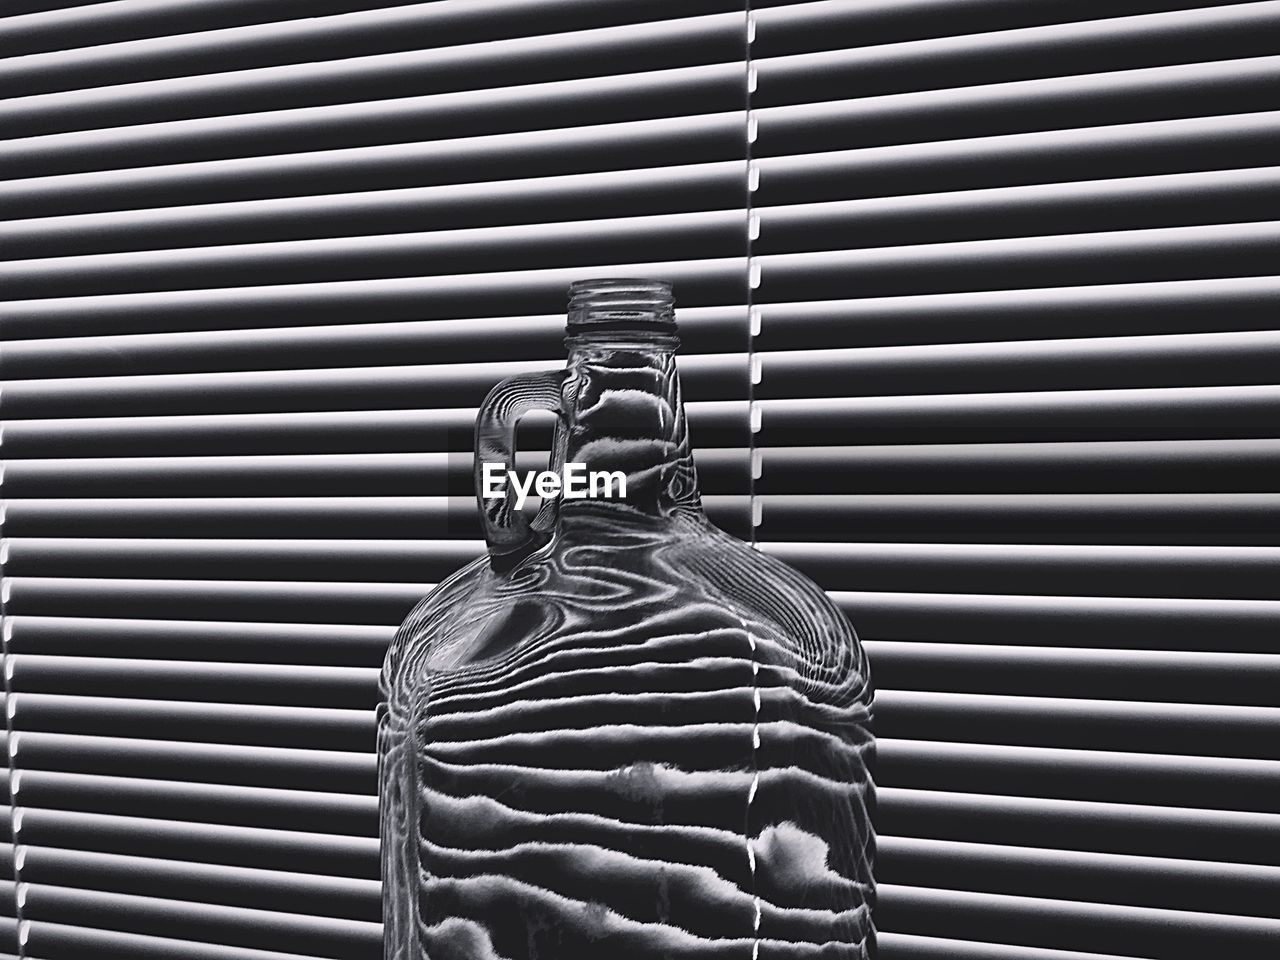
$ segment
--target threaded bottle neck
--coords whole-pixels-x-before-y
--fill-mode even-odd
[[[626,506],[651,515],[702,514],[674,353],[678,345],[671,284],[660,280],[589,280],[571,285],[568,321],[569,373],[564,385],[565,462],[583,463],[589,471],[622,472],[627,478]]]
[[[647,333],[665,337],[674,337],[676,330],[672,284],[666,281],[642,279],[600,279],[573,282],[569,291],[567,334],[572,337],[611,333],[643,335]]]

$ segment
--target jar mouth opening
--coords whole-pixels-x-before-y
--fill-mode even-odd
[[[672,335],[676,333],[672,283],[663,280],[618,278],[575,281],[569,287],[567,334],[571,336],[601,333],[654,333]]]

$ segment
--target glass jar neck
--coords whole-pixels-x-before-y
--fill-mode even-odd
[[[618,504],[653,517],[701,516],[702,509],[674,354],[678,342],[674,336],[648,331],[593,331],[588,334],[572,335],[565,341],[569,348],[568,370],[562,393],[565,418],[560,449],[564,465],[576,465],[593,494],[582,501]],[[560,509],[572,509],[576,501],[564,500]],[[593,475],[600,477],[599,484],[592,485]]]

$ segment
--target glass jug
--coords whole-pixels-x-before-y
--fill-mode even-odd
[[[386,960],[656,960],[660,958],[873,958],[872,687],[865,656],[846,618],[810,579],[712,526],[703,512],[674,359],[677,342],[670,285],[656,280],[584,281],[571,286],[567,369],[510,378],[494,388],[478,412],[475,475],[488,553],[452,575],[416,606],[399,630],[385,660],[377,732]],[[550,470],[537,480],[514,473],[515,423],[533,408],[558,414]],[[515,505],[538,485],[545,499],[532,522]]]

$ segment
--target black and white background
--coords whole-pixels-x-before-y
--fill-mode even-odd
[[[473,407],[501,376],[560,365],[565,286],[585,276],[655,276],[676,282],[692,436],[713,520],[813,575],[848,613],[866,641],[878,684],[880,929],[884,960],[1258,960],[1280,956],[1280,129],[1280,3],[1185,0],[822,0],[754,4],[752,41],[742,3],[714,0],[121,0],[92,4],[7,0],[0,22],[0,377],[3,609],[10,803],[0,955],[35,960],[374,960],[381,956],[373,734],[377,666],[394,627],[431,584],[480,551],[469,480]]]

